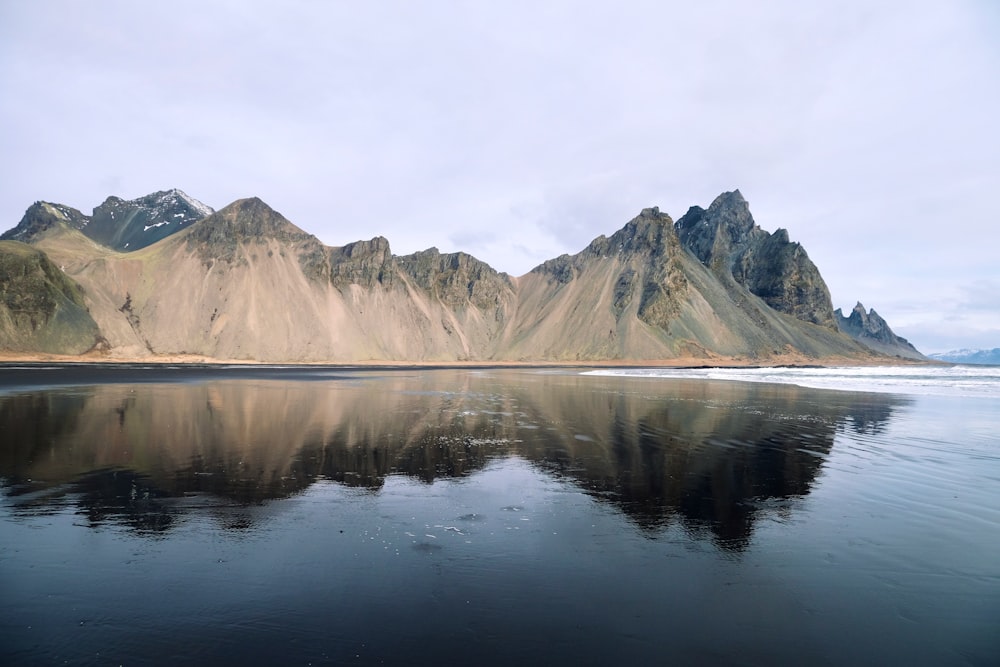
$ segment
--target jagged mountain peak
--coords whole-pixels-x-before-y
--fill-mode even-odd
[[[675,226],[679,238],[682,244],[687,247],[706,265],[716,264],[725,265],[730,263],[743,247],[765,233],[757,226],[750,211],[748,203],[738,189],[730,192],[725,192],[716,197],[707,210],[697,206],[690,207],[688,212],[678,220]]]
[[[895,334],[884,319],[873,309],[867,310],[859,300],[849,316],[844,316],[842,311],[839,307],[834,314],[837,325],[840,330],[864,345],[879,352],[911,359],[926,359],[923,355],[905,339]]]
[[[731,191],[723,192],[715,198],[710,206],[710,209],[714,207],[733,207],[744,208],[748,207],[748,202],[738,188]]]
[[[669,247],[677,245],[676,233],[670,216],[660,211],[658,207],[643,208],[638,215],[609,237],[602,235],[593,240],[584,252],[585,255],[604,256],[618,254],[651,254],[656,257],[665,254]]]
[[[655,206],[642,209],[639,214],[610,236],[601,235],[592,240],[590,244],[580,252],[574,255],[565,254],[546,261],[532,269],[530,273],[540,273],[548,275],[561,283],[568,283],[590,258],[642,255],[654,258],[668,256],[672,248],[679,248],[673,220]]]
[[[723,224],[737,232],[747,233],[755,227],[754,220],[749,208],[749,203],[738,189],[722,193],[715,198],[706,211],[706,215],[711,219],[717,220],[718,224]]]
[[[692,206],[675,226],[680,243],[724,282],[732,280],[764,300],[770,307],[804,321],[830,328],[836,328],[829,291],[819,272],[799,243],[790,242],[787,231],[780,228],[772,235],[756,225],[746,200],[738,189],[720,194],[707,209]]]
[[[754,228],[755,224],[749,209],[749,204],[740,191],[736,190],[722,193],[715,198],[707,209],[697,205],[691,206],[685,215],[677,221],[678,231],[691,229],[700,224],[701,226],[724,227],[736,233],[745,233]]]
[[[856,332],[861,333],[868,337],[874,338],[887,343],[895,343],[899,338],[893,333],[884,319],[873,309],[867,310],[862,303],[858,301],[849,316],[844,316],[840,308],[836,309],[835,313],[845,324],[848,333]]]

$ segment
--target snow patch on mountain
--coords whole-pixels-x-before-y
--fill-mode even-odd
[[[200,215],[201,218],[207,217],[215,212],[212,208],[192,197],[180,190],[175,188],[168,192],[171,194],[181,199],[185,202]]]

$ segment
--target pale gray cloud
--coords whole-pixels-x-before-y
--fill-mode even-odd
[[[982,1],[611,3],[551,2],[175,2],[51,1],[0,4],[0,227],[10,227],[37,198],[89,209],[111,194],[133,197],[176,186],[218,208],[243,196],[258,195],[294,222],[332,245],[384,234],[400,254],[436,245],[444,251],[466,250],[504,271],[519,275],[548,257],[579,250],[598,234],[611,234],[645,206],[657,205],[677,218],[692,204],[707,205],[722,191],[740,188],[764,229],[786,228],[818,264],[839,307],[863,300],[923,350],[987,338],[1000,329],[1000,314],[970,297],[970,286],[1000,284],[1000,255],[993,225],[994,191],[1000,180],[1000,88],[1000,20],[996,3]]]

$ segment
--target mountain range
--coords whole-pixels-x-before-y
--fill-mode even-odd
[[[1000,348],[994,348],[990,349],[967,349],[955,350],[943,353],[934,353],[927,355],[930,358],[938,361],[954,363],[984,365],[1000,365]]]
[[[115,359],[189,355],[206,359],[278,362],[617,362],[696,360],[700,363],[773,363],[818,360],[875,361],[889,357],[926,359],[906,341],[896,336],[882,318],[858,304],[849,317],[833,309],[827,285],[804,249],[781,228],[771,234],[757,226],[740,191],[722,193],[707,209],[694,205],[676,222],[656,207],[644,209],[610,237],[599,236],[580,252],[548,260],[521,277],[510,276],[465,253],[441,253],[435,248],[397,257],[382,236],[330,248],[256,198],[241,199],[217,211],[175,189],[132,200],[110,197],[88,215],[62,204],[36,202],[0,240],[0,350],[16,353],[88,354]]]

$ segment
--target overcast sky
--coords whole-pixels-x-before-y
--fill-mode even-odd
[[[257,196],[329,246],[384,235],[397,255],[427,248],[469,252],[500,270],[519,276],[547,258],[581,250],[596,236],[615,232],[644,207],[656,205],[677,219],[693,204],[708,206],[720,192],[740,188],[758,224],[769,232],[781,227],[806,248],[830,287],[835,306],[849,311],[859,299],[924,352],[1000,345],[1000,3],[990,0],[775,2],[416,2],[0,1],[0,229],[12,228],[36,199],[67,204],[88,213],[111,194],[129,199],[174,186],[218,209],[241,197]]]

